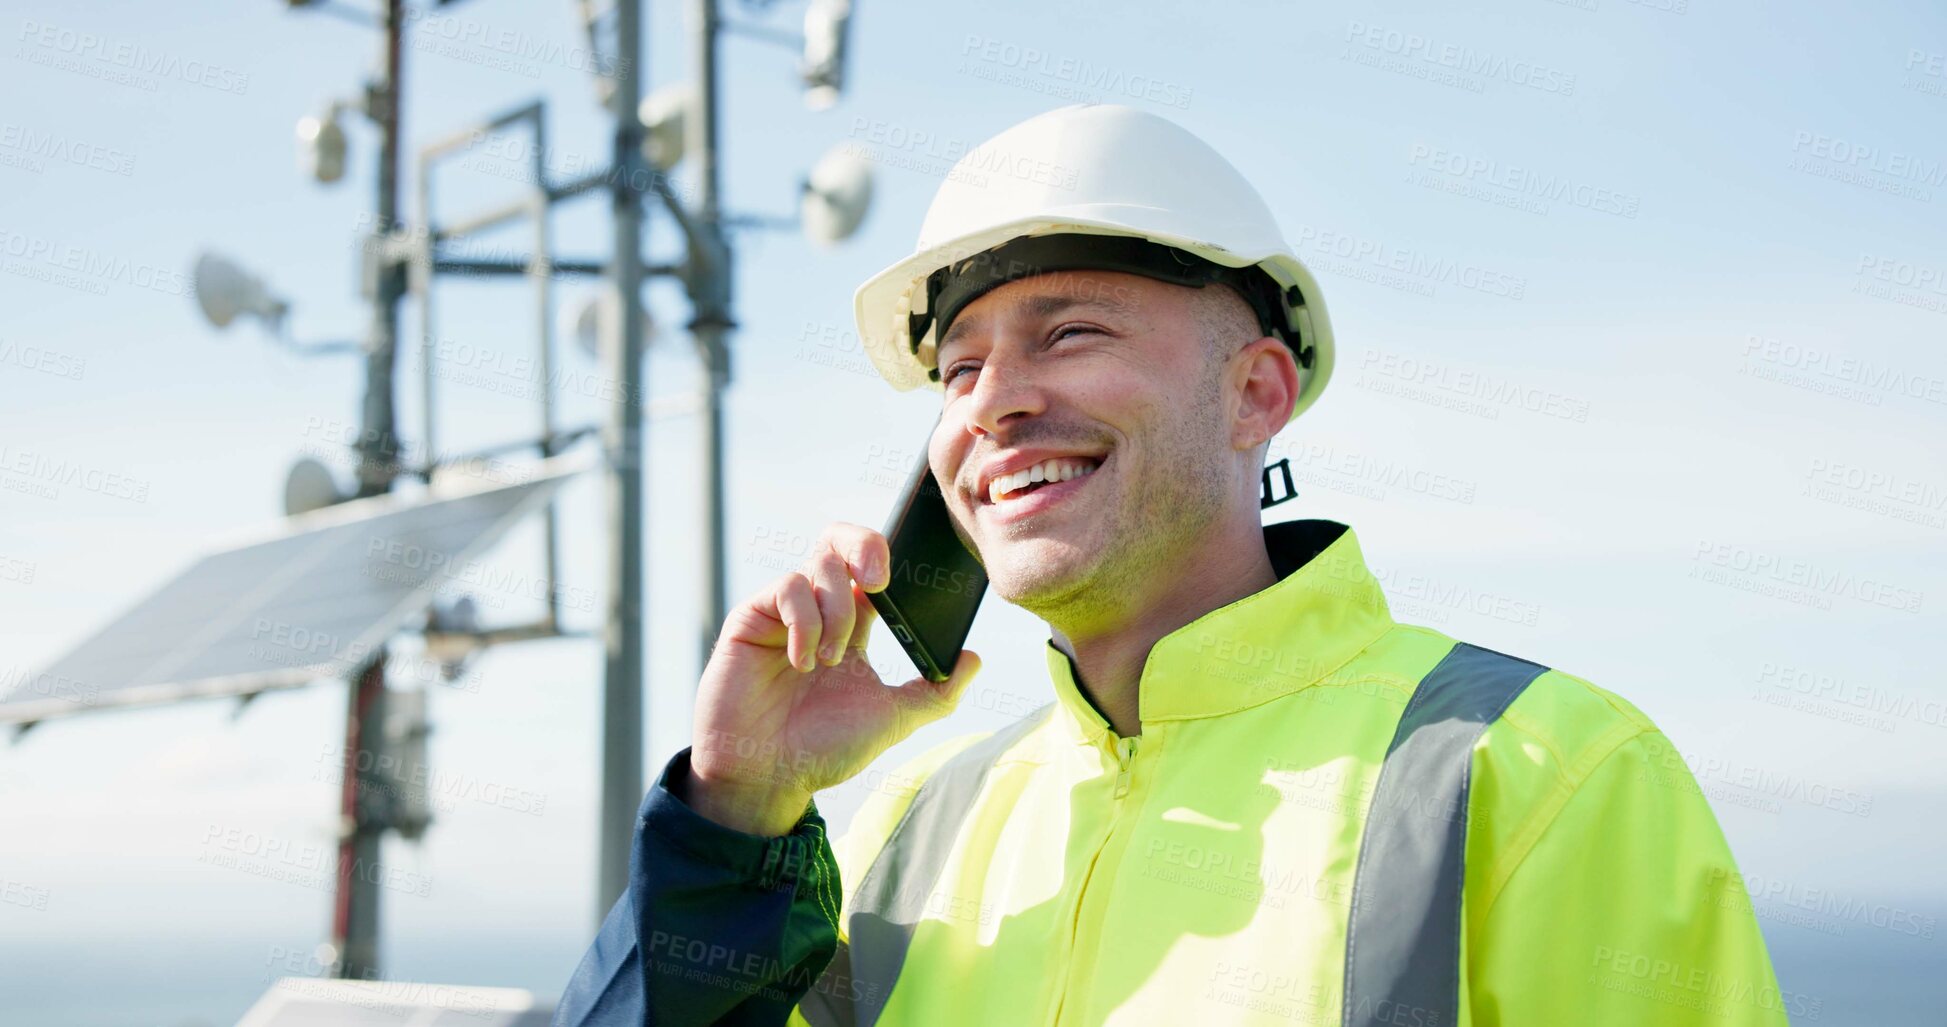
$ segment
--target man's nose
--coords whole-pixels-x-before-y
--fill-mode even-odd
[[[967,428],[973,434],[996,434],[1005,431],[1010,421],[1042,414],[1046,409],[1046,392],[1029,372],[1014,363],[996,361],[990,358],[978,371],[974,385],[961,404],[965,413]]]

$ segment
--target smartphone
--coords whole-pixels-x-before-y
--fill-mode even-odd
[[[955,531],[946,502],[923,448],[883,531],[889,542],[891,562],[888,586],[867,596],[923,676],[933,682],[946,682],[962,648],[988,585],[987,572]]]

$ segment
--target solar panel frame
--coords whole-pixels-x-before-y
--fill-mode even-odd
[[[398,1027],[408,1024],[418,1027],[547,1027],[555,1004],[522,989],[409,982],[287,977],[277,980],[243,1015],[236,1027]]]
[[[296,517],[239,545],[218,549],[195,559],[38,673],[19,675],[0,701],[0,724],[26,725],[85,712],[220,697],[238,697],[350,676],[377,654],[385,641],[434,602],[436,595],[525,517],[550,500],[566,480],[595,463],[585,453],[540,460],[522,482],[443,483],[420,496],[387,495],[352,501]]]

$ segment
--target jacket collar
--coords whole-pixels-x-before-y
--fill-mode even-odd
[[[1330,520],[1303,520],[1266,525],[1263,538],[1279,580],[1265,589],[1207,613],[1157,640],[1148,655],[1139,682],[1139,716],[1142,724],[1220,716],[1259,705],[1308,687],[1340,667],[1394,625],[1382,592],[1365,563],[1353,530]],[[1111,728],[1078,688],[1072,661],[1049,638],[1044,647],[1063,722],[1079,742],[1101,743]]]

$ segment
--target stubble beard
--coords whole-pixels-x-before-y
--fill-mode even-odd
[[[1116,460],[1116,494],[1088,497],[1090,520],[1074,518],[1069,541],[1027,538],[1009,541],[1004,530],[991,543],[1008,549],[1001,561],[989,561],[990,585],[998,595],[1068,634],[1094,624],[1115,623],[1191,569],[1180,566],[1185,556],[1221,518],[1227,484],[1216,461],[1226,451],[1216,428],[1197,416],[1213,406],[1199,402],[1178,424],[1158,427],[1139,482],[1125,477],[1134,471],[1120,460]]]

